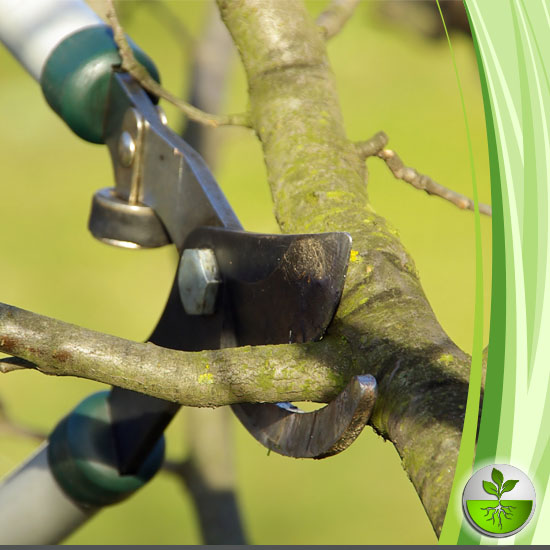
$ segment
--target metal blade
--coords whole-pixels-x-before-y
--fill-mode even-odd
[[[214,250],[222,280],[225,314],[230,316],[235,333],[236,345],[258,345],[303,342],[320,339],[323,335],[335,312],[341,296],[351,248],[351,237],[346,233],[336,233],[289,235],[258,234],[217,228],[199,228],[191,234],[186,242],[186,248],[209,248]]]
[[[369,418],[376,400],[377,386],[375,379],[370,375],[362,375],[353,378],[342,392],[330,403],[317,411],[306,413],[288,403],[255,405],[243,404],[232,408],[237,416],[252,435],[266,447],[280,454],[297,458],[325,458],[343,451],[354,441],[361,432]]]

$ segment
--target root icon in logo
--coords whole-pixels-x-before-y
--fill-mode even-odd
[[[534,513],[536,499],[535,490],[529,478],[519,469],[509,465],[498,464],[485,467],[477,471],[470,479],[466,485],[463,494],[463,511],[471,526],[482,534],[492,537],[505,537],[513,535],[523,529],[530,520]]]

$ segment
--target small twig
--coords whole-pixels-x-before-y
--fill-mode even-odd
[[[386,133],[382,131],[380,131],[366,141],[356,142],[355,145],[357,149],[359,155],[364,159],[368,158],[368,157],[377,155],[388,143],[389,139]]]
[[[168,101],[177,107],[187,116],[191,119],[209,126],[215,127],[223,125],[233,125],[251,127],[251,124],[248,113],[244,113],[227,115],[214,115],[200,110],[162,88],[149,74],[143,65],[137,61],[126,39],[124,31],[117,17],[114,5],[113,0],[106,0],[108,7],[107,14],[107,18],[113,30],[113,36],[119,50],[122,62],[121,68],[126,71],[136,79],[142,87],[151,93]]]
[[[428,176],[418,172],[413,168],[405,166],[401,159],[394,150],[384,149],[388,142],[388,136],[383,132],[379,132],[366,141],[358,142],[355,145],[359,155],[364,159],[375,155],[383,160],[396,178],[404,181],[412,185],[416,188],[425,191],[429,194],[438,196],[449,201],[462,209],[475,210],[473,200],[461,194],[447,188],[439,184]],[[492,207],[483,203],[479,203],[479,212],[488,216],[492,216]]]
[[[37,365],[31,362],[21,358],[17,357],[8,357],[0,359],[0,373],[8,373],[16,370],[29,369],[36,369]],[[0,409],[1,411],[1,404]]]
[[[474,210],[475,208],[473,200],[461,194],[447,188],[439,184],[427,175],[421,174],[413,168],[405,166],[399,156],[393,150],[385,149],[375,155],[385,161],[388,167],[397,179],[400,179],[412,185],[416,188],[425,191],[429,194],[438,196],[452,203],[462,209]],[[492,216],[492,211],[491,206],[479,202],[479,212],[488,216]]]
[[[359,3],[359,0],[331,0],[329,5],[317,18],[316,23],[323,29],[325,37],[327,40],[339,33],[353,14],[356,7]]]

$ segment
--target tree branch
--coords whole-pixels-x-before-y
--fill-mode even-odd
[[[389,138],[385,132],[380,131],[373,136],[367,140],[354,143],[360,157],[365,160],[369,157],[374,156],[381,152],[387,144],[389,140]]]
[[[211,11],[202,33],[201,39],[196,42],[193,51],[193,61],[189,77],[191,84],[189,92],[189,99],[192,104],[205,111],[216,113],[220,111],[226,95],[228,74],[233,63],[236,51],[231,38],[225,26],[221,20],[216,6],[212,2]],[[214,170],[217,159],[217,143],[222,136],[212,128],[189,119],[186,123],[183,138],[189,145],[199,152],[211,170]]]
[[[165,99],[177,107],[187,116],[193,120],[209,126],[215,127],[223,125],[235,125],[239,126],[250,127],[249,117],[247,113],[224,115],[214,115],[203,111],[193,106],[162,88],[159,83],[154,80],[143,66],[136,60],[132,50],[126,39],[124,31],[118,20],[113,0],[106,0],[108,7],[106,14],[107,19],[113,30],[113,36],[118,48],[122,63],[121,68],[133,76],[140,84],[146,90],[156,96]]]
[[[316,21],[317,25],[323,29],[325,39],[327,40],[339,33],[353,14],[360,0],[331,0],[329,6],[318,16]]]
[[[0,303],[0,351],[27,360],[19,364],[35,368],[44,374],[86,378],[129,389],[188,406],[201,407],[215,407],[242,402],[269,402],[309,400],[327,402],[343,388],[353,372],[337,343],[327,339],[319,343],[250,347],[194,352],[185,352],[166,349],[150,343],[138,343],[86,329]]]
[[[368,201],[364,160],[345,134],[335,86],[322,37],[302,4],[291,0],[217,0],[223,17],[238,47],[248,77],[252,123],[262,143],[277,218],[283,232],[347,231],[352,235],[354,252],[348,271],[343,297],[327,339],[339,338],[342,351],[351,352],[355,370],[373,374],[379,383],[379,396],[370,423],[394,443],[437,533],[441,528],[447,507],[461,435],[468,388],[470,358],[455,346],[440,326],[422,290],[413,261],[383,218],[377,215]]]
[[[0,373],[5,374],[16,370],[27,369],[36,369],[38,365],[25,360],[18,357],[8,357],[0,359]]]
[[[376,156],[384,160],[389,169],[395,177],[412,185],[417,189],[426,191],[429,194],[435,195],[449,201],[462,209],[467,209],[474,210],[474,204],[473,200],[463,195],[441,185],[428,176],[418,172],[413,168],[405,166],[401,159],[394,151],[384,148],[387,144],[389,140],[388,136],[383,132],[379,132],[368,140],[354,143],[359,154],[364,160],[372,156]],[[490,216],[492,215],[492,210],[490,206],[480,202],[479,207],[480,213]]]
[[[378,152],[377,156],[385,161],[386,164],[396,178],[404,181],[412,185],[417,189],[426,191],[429,194],[438,196],[452,203],[462,209],[474,210],[475,206],[473,200],[463,195],[441,185],[428,176],[418,172],[413,168],[405,166],[399,156],[394,151],[387,149]],[[483,203],[478,203],[480,213],[488,216],[492,216],[492,207]]]

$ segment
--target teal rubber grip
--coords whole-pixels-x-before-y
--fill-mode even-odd
[[[99,25],[85,28],[69,36],[56,47],[46,61],[40,80],[43,93],[48,103],[76,134],[85,140],[95,143],[103,143],[103,125],[109,90],[110,79],[114,66],[120,65],[121,61],[111,28],[105,25]],[[141,50],[129,40],[130,45],[136,58],[156,81],[160,82],[159,74],[152,60]]]
[[[147,483],[161,467],[164,459],[165,442],[163,435],[134,475],[122,475],[118,472],[115,445],[110,417],[108,399],[109,391],[103,391],[90,396],[83,401],[66,417],[58,424],[49,438],[48,461],[52,474],[65,493],[73,500],[85,506],[101,507],[122,501]]]

